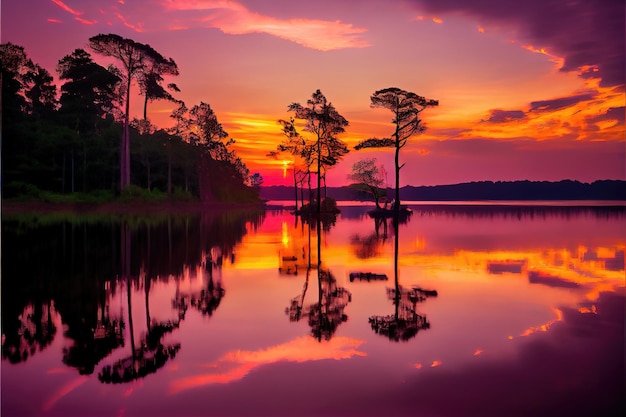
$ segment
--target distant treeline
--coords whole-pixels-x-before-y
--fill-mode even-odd
[[[538,181],[486,181],[434,186],[405,186],[400,189],[401,200],[406,201],[471,201],[494,200],[626,200],[626,181],[618,180],[601,180],[590,183],[568,180],[558,182]],[[328,187],[327,195],[337,200],[347,200],[366,201],[371,199],[371,195],[352,186]],[[288,200],[293,199],[294,192],[293,187],[283,186],[270,186],[261,188],[261,198],[268,200]],[[389,187],[386,194],[391,197],[393,193]]]

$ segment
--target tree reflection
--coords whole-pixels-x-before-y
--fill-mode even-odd
[[[123,223],[121,228],[120,251],[122,278],[127,283],[127,297],[128,319],[131,348],[131,355],[115,362],[111,365],[105,365],[98,374],[98,379],[105,383],[126,383],[144,377],[149,374],[157,372],[158,369],[162,368],[169,359],[174,357],[180,348],[180,343],[165,345],[161,342],[164,336],[179,327],[179,321],[158,322],[150,319],[149,300],[150,278],[144,275],[145,304],[147,323],[147,333],[141,338],[138,347],[135,343],[132,314],[131,261],[131,232],[128,223]]]
[[[369,317],[369,322],[374,332],[384,336],[393,341],[407,341],[416,336],[419,331],[430,328],[430,324],[427,320],[425,316],[417,313],[416,308],[417,304],[426,300],[426,297],[437,296],[436,290],[425,290],[419,287],[405,288],[400,285],[398,277],[399,231],[399,222],[398,217],[393,217],[394,243],[394,276],[395,288],[387,288],[387,295],[389,299],[393,301],[395,308],[393,315],[376,315]]]
[[[22,313],[14,320],[4,322],[2,338],[2,359],[7,360],[11,363],[19,363],[25,361],[38,352],[43,350],[50,345],[56,334],[57,329],[54,323],[53,317],[56,313],[52,302],[49,300],[45,302],[26,305]]]
[[[330,340],[340,324],[348,320],[348,316],[344,313],[344,309],[351,300],[351,295],[349,291],[343,287],[339,287],[336,280],[329,270],[318,267],[318,303],[311,305],[308,314],[308,323],[311,328],[311,333],[318,341],[325,340]]]
[[[150,369],[157,369],[180,347],[162,345],[161,339],[176,328],[184,314],[173,320],[160,322],[151,318],[149,298],[153,282],[177,279],[187,270],[203,262],[204,255],[211,250],[219,251],[220,257],[214,257],[214,265],[220,264],[222,257],[234,258],[233,249],[250,228],[255,229],[263,222],[264,211],[255,210],[244,211],[209,211],[143,215],[131,213],[80,216],[64,214],[11,216],[3,217],[2,226],[3,241],[1,322],[2,334],[2,359],[10,363],[23,362],[51,344],[57,332],[58,323],[63,322],[65,339],[69,342],[63,349],[61,361],[82,374],[91,374],[102,360],[118,349],[130,343],[135,372],[125,372],[127,376],[144,374]],[[211,315],[218,307],[224,292],[221,281],[211,276],[205,288],[189,300],[204,314]],[[146,334],[135,341],[136,323],[132,323],[131,287],[139,286],[141,276],[146,299]],[[128,295],[128,315],[109,309],[114,297],[125,290]],[[123,379],[125,364],[121,362],[109,368],[110,379]]]
[[[356,235],[351,236],[350,241],[353,251],[357,258],[362,259],[366,259],[374,257],[378,256],[382,245],[379,238],[376,234],[371,234],[364,237],[358,234],[354,234]]]
[[[98,315],[95,323],[95,327],[85,326],[74,326],[71,335],[73,339],[73,344],[69,347],[64,347],[63,352],[63,362],[67,365],[78,369],[80,374],[92,374],[97,364],[114,350],[119,347],[124,346],[123,330],[125,327],[125,322],[121,319],[110,319],[107,306],[101,304],[98,308]]]
[[[290,321],[296,322],[306,317],[311,328],[311,335],[319,341],[323,340],[327,341],[331,339],[340,324],[347,321],[348,317],[343,311],[351,300],[351,293],[343,287],[337,285],[337,281],[329,269],[322,266],[321,246],[322,234],[322,218],[316,217],[317,239],[317,265],[313,265],[311,258],[311,228],[309,222],[308,233],[308,242],[309,250],[302,252],[307,254],[307,261],[306,276],[302,294],[294,297],[286,311]],[[317,270],[318,292],[318,301],[305,307],[304,302],[312,270]]]
[[[208,274],[208,278],[206,287],[198,291],[190,292],[181,292],[179,282],[177,282],[176,294],[171,306],[177,310],[180,320],[184,318],[189,307],[193,307],[199,311],[204,315],[212,316],[213,312],[217,309],[221,301],[225,294],[225,290],[222,285],[221,279],[214,279],[214,270],[221,274],[222,256],[220,252],[216,261],[210,251],[205,257],[205,268]]]

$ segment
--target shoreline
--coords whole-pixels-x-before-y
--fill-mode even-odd
[[[181,213],[205,211],[216,211],[260,209],[265,209],[265,202],[261,201],[257,203],[236,203],[214,202],[179,202],[167,201],[147,202],[143,201],[139,202],[124,202],[114,201],[101,203],[81,202],[57,202],[35,201],[8,201],[2,200],[0,204],[2,216],[9,215],[31,213],[39,213],[43,214],[50,213],[91,214],[120,214],[165,213]]]

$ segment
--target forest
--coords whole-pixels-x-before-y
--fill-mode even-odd
[[[173,83],[165,84],[166,80],[178,75],[179,69],[173,59],[164,57],[149,46],[112,34],[95,36],[89,39],[89,50],[79,48],[59,59],[56,70],[61,85],[57,86],[51,73],[31,60],[22,46],[6,43],[0,45],[2,129],[2,199],[34,199],[54,201],[107,201],[118,198],[162,199],[210,202],[257,202],[262,178],[259,173],[253,175],[231,147],[235,142],[222,127],[210,105],[203,101],[190,107],[174,96],[181,90]],[[177,106],[170,116],[173,120],[173,128],[163,129],[151,124],[149,103],[157,100],[169,100]],[[129,103],[131,99],[131,84],[138,84],[143,106],[143,118],[129,118]],[[103,67],[96,62],[93,54],[115,59],[116,64]]]

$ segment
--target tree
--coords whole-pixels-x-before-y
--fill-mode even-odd
[[[291,154],[293,158],[292,162],[293,166],[293,175],[295,198],[295,210],[298,210],[298,172],[304,172],[298,169],[297,160],[305,158],[305,148],[307,145],[307,141],[297,131],[294,118],[290,118],[289,122],[281,119],[277,121],[282,127],[281,131],[286,138],[277,147],[277,151],[273,151],[268,154],[268,156],[277,157],[280,152],[287,152]],[[307,166],[307,170],[310,172],[310,166]]]
[[[189,112],[190,128],[193,136],[203,145],[208,149],[211,156],[214,160],[229,161],[233,153],[227,147],[235,143],[234,139],[228,138],[228,134],[223,128],[209,104],[202,102],[198,105],[193,106]]]
[[[168,156],[167,181],[167,192],[170,196],[172,192],[172,136],[176,138],[180,138],[183,131],[187,130],[189,123],[187,116],[188,110],[184,102],[180,101],[178,107],[171,112],[170,117],[174,119],[176,123],[169,131],[170,136],[167,142]]]
[[[317,212],[320,213],[321,209],[321,185],[322,171],[334,166],[348,151],[346,145],[335,136],[345,132],[345,128],[349,125],[348,121],[343,117],[318,89],[307,102],[307,106],[303,106],[299,103],[293,103],[288,106],[288,110],[294,112],[295,118],[307,121],[304,130],[313,134],[315,139],[313,145],[314,158],[317,163]]]
[[[116,95],[116,86],[120,82],[120,78],[95,62],[89,53],[82,49],[76,49],[73,53],[64,57],[59,61],[56,69],[60,79],[67,81],[61,86],[60,111],[73,117],[76,129],[83,132],[94,128],[93,124],[110,114],[115,105]]]
[[[373,197],[377,208],[381,209],[379,198],[385,195],[386,190],[381,190],[381,186],[385,186],[385,174],[384,169],[376,164],[376,158],[372,158],[361,160],[353,164],[351,173],[348,175],[348,179],[355,182],[359,187],[363,187],[369,191]]]
[[[88,139],[92,139],[88,143],[93,146],[94,139],[102,134],[103,125],[112,123],[112,117],[109,117],[117,99],[117,88],[121,78],[95,62],[89,53],[82,49],[76,49],[73,53],[64,57],[58,62],[56,70],[60,79],[66,81],[61,87],[60,107],[59,112],[61,122],[73,130],[82,143],[82,173],[83,179],[82,184],[83,192],[87,192],[87,159]],[[102,154],[98,154],[98,159],[102,158]],[[71,152],[71,158],[73,158],[75,153]],[[90,153],[94,156],[97,151]],[[95,164],[89,164],[91,168]]]
[[[395,130],[390,138],[373,138],[365,140],[355,146],[355,149],[391,147],[395,147],[395,202],[394,209],[398,215],[400,207],[400,197],[399,193],[400,185],[400,170],[404,165],[399,163],[399,157],[400,151],[406,144],[410,137],[424,131],[425,127],[421,124],[420,113],[428,107],[438,106],[438,101],[425,98],[414,93],[393,87],[376,91],[371,97],[371,107],[378,107],[390,110],[394,115],[392,122],[395,126]]]
[[[250,176],[250,186],[255,189],[259,190],[262,185],[264,181],[262,175],[259,173],[254,173],[254,174]]]
[[[202,102],[190,109],[187,137],[192,145],[197,145],[196,149],[199,155],[198,172],[198,184],[200,199],[204,202],[216,197],[221,200],[229,199],[231,201],[249,199],[255,192],[245,185],[249,182],[249,171],[244,162],[239,158],[231,147],[235,142],[223,128],[209,104]]]
[[[15,120],[26,111],[26,102],[24,93],[26,84],[26,75],[34,66],[33,62],[28,57],[23,47],[10,43],[0,44],[0,64],[2,88],[2,116],[11,120]]]
[[[120,190],[124,190],[130,183],[130,143],[129,134],[130,112],[130,89],[133,79],[138,80],[150,69],[173,62],[171,59],[167,59],[147,44],[142,44],[130,39],[123,38],[115,34],[99,34],[89,39],[90,48],[95,52],[104,56],[113,57],[120,61],[122,66],[121,71],[122,78],[125,88],[124,127],[120,143]]]
[[[37,64],[33,64],[32,69],[25,74],[24,79],[26,86],[25,95],[27,99],[27,107],[30,114],[38,118],[43,118],[48,117],[55,111],[57,106],[56,89],[53,78],[49,72],[44,68]]]
[[[144,102],[143,119],[147,120],[147,106],[149,101],[160,100],[168,100],[174,102],[178,101],[160,84],[164,81],[163,75],[179,75],[179,71],[175,62],[171,58],[163,62],[154,62],[152,66],[147,66],[140,75],[139,84],[141,92],[144,96]],[[176,84],[171,83],[167,85],[167,89],[177,92],[181,92]]]

